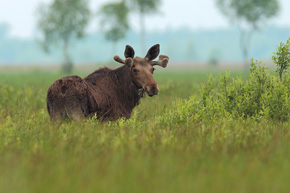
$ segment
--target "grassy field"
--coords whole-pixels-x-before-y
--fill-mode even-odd
[[[53,73],[33,72],[6,74],[2,72],[0,76],[0,193],[30,193],[34,192],[49,193],[99,192],[110,193],[171,193],[214,192],[218,193],[233,192],[290,192],[290,123],[264,120],[259,122],[249,119],[228,119],[222,118],[213,122],[204,120],[198,121],[192,118],[185,122],[173,122],[169,124],[164,123],[166,112],[176,106],[178,102],[195,95],[197,99],[201,97],[200,90],[202,84],[207,81],[209,72],[180,71],[176,72],[162,72],[158,70],[155,76],[160,88],[160,94],[152,98],[146,96],[134,111],[132,119],[101,123],[94,119],[77,122],[51,123],[46,108],[46,92],[49,85],[62,75]]]

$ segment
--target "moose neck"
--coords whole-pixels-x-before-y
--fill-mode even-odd
[[[125,65],[122,66],[113,70],[113,72],[118,80],[121,82],[131,82],[130,69]]]
[[[137,105],[139,104],[141,97],[143,97],[144,93],[145,92],[141,91],[140,90],[134,83],[130,74],[130,68],[129,68],[125,65],[122,66],[114,70],[113,71],[117,79],[117,81],[119,85],[123,91],[123,95],[126,95],[126,98],[130,100],[129,101],[133,102],[134,105],[133,106],[129,105],[130,106],[133,108]]]

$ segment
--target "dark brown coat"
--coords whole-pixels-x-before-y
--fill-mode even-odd
[[[159,61],[153,62],[151,58],[146,58],[134,57],[134,49],[127,45],[125,52],[126,61],[117,56],[113,57],[117,61],[124,64],[123,66],[116,69],[102,68],[94,72],[83,79],[78,76],[69,76],[58,79],[49,87],[47,94],[47,108],[52,120],[56,120],[68,118],[76,120],[79,120],[89,116],[97,115],[100,120],[113,120],[121,117],[130,118],[133,108],[138,105],[145,92],[150,96],[157,94],[159,90],[157,84],[152,75],[153,71],[153,65],[160,65],[164,67],[168,64],[168,57],[161,55]],[[151,52],[158,52],[157,57],[159,53],[159,45],[157,44],[151,48]],[[150,50],[148,52],[150,56]]]

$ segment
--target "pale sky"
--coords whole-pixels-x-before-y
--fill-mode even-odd
[[[215,0],[163,0],[160,10],[160,13],[146,18],[146,26],[147,30],[163,30],[169,27],[171,28],[186,27],[193,29],[199,29],[224,28],[230,26],[227,18],[224,17],[215,6]],[[0,23],[8,23],[10,26],[10,35],[25,38],[29,37],[32,38],[35,36],[37,31],[36,26],[36,10],[39,3],[44,2],[50,2],[53,0],[0,0]],[[278,16],[270,21],[270,24],[274,24],[280,26],[290,27],[290,0],[280,0],[281,10]],[[100,9],[101,5],[112,0],[90,0],[90,6],[93,11]],[[138,30],[138,24],[139,18],[135,15],[131,15],[130,21],[133,28]],[[98,21],[96,17],[91,23],[89,29],[90,31],[98,29]]]

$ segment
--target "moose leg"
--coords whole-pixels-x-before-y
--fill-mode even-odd
[[[47,103],[47,107],[49,114],[51,118],[51,121],[64,120],[66,117],[65,110],[61,102],[48,100]]]
[[[82,101],[75,99],[71,100],[66,100],[64,105],[66,114],[69,118],[70,119],[74,120],[79,121],[85,118],[86,116],[86,112],[85,108],[82,104]]]
[[[68,90],[67,95],[63,98],[65,111],[68,117],[73,120],[79,121],[85,118],[88,114],[88,99],[86,90],[81,83],[77,84],[76,82],[76,85]]]

